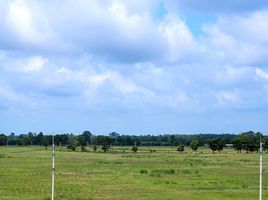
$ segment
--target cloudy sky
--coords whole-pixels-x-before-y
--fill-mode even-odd
[[[87,130],[97,134],[116,131],[122,134],[199,133],[237,133],[248,130],[268,132],[268,0],[226,0],[222,1],[206,0],[199,1],[195,0],[90,0],[65,1],[55,0],[41,1],[19,0],[0,0],[0,132],[8,134],[13,131],[19,133],[34,131],[76,133]]]

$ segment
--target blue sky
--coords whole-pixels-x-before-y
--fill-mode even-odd
[[[8,1],[0,0],[0,132],[7,133],[26,133],[30,131],[50,133],[80,133],[85,129],[97,134],[107,134],[114,131],[124,134],[200,133],[236,133],[249,130],[268,132],[268,70],[268,2],[263,0],[223,1],[204,0],[200,1],[188,0],[146,0],[130,0],[126,1],[116,0],[40,1],[20,0]]]

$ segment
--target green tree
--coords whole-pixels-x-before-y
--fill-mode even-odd
[[[221,140],[222,139],[216,138],[214,139],[208,140],[207,142],[210,148],[213,152],[214,153],[215,151],[219,151],[219,152],[223,150],[224,144]]]
[[[76,146],[72,144],[69,144],[67,147],[67,149],[69,149],[73,151],[76,151]]]
[[[7,138],[4,134],[0,134],[0,146],[6,145],[7,139]]]
[[[191,141],[190,146],[192,150],[197,151],[197,150],[200,145],[200,143],[198,139],[195,139]]]
[[[242,150],[244,150],[248,153],[251,152],[258,151],[259,148],[260,138],[262,134],[258,132],[256,133],[255,133],[252,131],[246,131],[248,132],[244,132],[238,135],[233,139],[233,143],[234,147],[237,151],[241,153]]]
[[[32,132],[29,132],[28,135],[28,140],[31,145],[35,144],[34,143],[34,138],[35,140],[34,135]]]
[[[108,136],[101,136],[103,135],[97,137],[97,143],[103,146],[102,147],[101,149],[105,152],[107,152],[110,148],[112,141],[112,139]]]
[[[49,144],[49,137],[43,137],[41,143],[44,147],[45,145],[46,150]],[[51,138],[52,138],[52,137],[51,136]]]
[[[81,146],[81,152],[87,152],[87,148],[86,150],[85,146]]]
[[[184,151],[184,145],[179,145],[177,149],[177,151],[182,152]]]
[[[138,147],[134,146],[133,148],[132,146],[132,150],[135,154],[138,150]]]
[[[42,145],[42,141],[44,136],[42,132],[41,131],[38,135],[37,134],[36,141],[38,145]]]
[[[94,152],[98,151],[97,150],[97,146],[95,144],[93,147]]]
[[[242,153],[241,152],[243,148],[243,136],[241,135],[239,135],[235,137],[232,142],[233,144],[234,149],[237,150],[238,153]]]
[[[90,144],[91,140],[91,137],[92,135],[90,131],[85,131],[80,135],[79,135],[77,139],[79,143],[81,146],[85,146],[89,144]]]

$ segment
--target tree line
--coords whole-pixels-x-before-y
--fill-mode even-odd
[[[237,135],[233,134],[195,134],[191,135],[183,134],[149,135],[121,135],[116,132],[112,132],[108,135],[94,135],[89,131],[85,131],[79,135],[71,134],[56,134],[54,137],[55,144],[59,146],[67,146],[71,149],[75,149],[79,146],[98,145],[102,145],[103,151],[107,151],[111,145],[116,146],[136,146],[134,147],[143,146],[177,146],[179,151],[184,151],[184,146],[188,146],[196,151],[201,146],[209,146],[213,152],[222,151],[225,146],[232,146],[239,152],[243,151],[250,152],[258,151],[261,133],[250,131],[244,132]],[[17,135],[14,133],[9,134],[11,135],[0,134],[0,146],[7,145],[27,146],[28,145],[42,145],[47,147],[52,144],[52,135],[47,135],[42,132],[38,133],[28,132],[30,133]],[[264,149],[268,149],[268,138],[263,135]]]

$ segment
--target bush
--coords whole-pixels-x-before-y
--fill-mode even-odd
[[[182,152],[184,151],[184,145],[179,145],[177,149],[177,151]]]
[[[200,145],[200,143],[198,139],[195,139],[191,141],[190,146],[192,150],[197,151],[197,150]]]
[[[67,149],[69,149],[73,151],[76,151],[76,147],[72,144],[71,144],[67,146]]]
[[[141,172],[139,173],[144,174],[148,174],[148,170],[147,169],[143,169],[139,171]]]
[[[209,140],[207,142],[210,148],[213,152],[214,153],[215,151],[219,151],[219,152],[223,150],[224,144],[222,140],[217,138]]]
[[[85,146],[81,146],[81,152],[87,152],[87,148],[86,150]]]
[[[98,151],[97,150],[97,146],[95,144],[93,148],[94,152]]]
[[[102,148],[100,148],[104,151],[102,152],[106,152],[110,149],[110,145],[108,144],[103,144]]]
[[[138,150],[138,149],[135,145],[133,148],[132,146],[132,151],[136,153]]]

